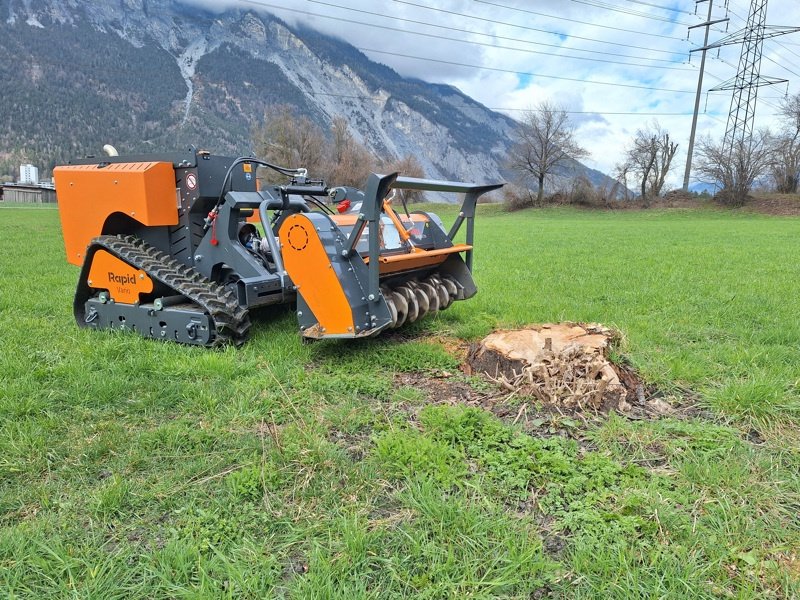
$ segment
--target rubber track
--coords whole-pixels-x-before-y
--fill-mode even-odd
[[[195,270],[133,236],[115,236],[105,235],[93,239],[89,247],[99,246],[131,265],[146,272],[150,277],[173,289],[177,293],[185,296],[194,303],[210,316],[215,330],[215,335],[206,346],[215,347],[230,344],[238,346],[246,341],[250,326],[250,322],[247,309],[239,305],[236,295],[230,290],[209,280]]]

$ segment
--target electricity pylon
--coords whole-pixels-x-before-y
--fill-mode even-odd
[[[736,76],[710,89],[709,91],[733,90],[723,147],[730,153],[737,143],[749,148],[752,137],[754,120],[759,87],[787,82],[788,80],[760,75],[763,40],[799,31],[799,27],[765,26],[768,0],[751,0],[751,6],[745,28],[701,49],[707,50],[741,42],[741,51]]]

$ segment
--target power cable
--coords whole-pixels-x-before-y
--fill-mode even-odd
[[[595,62],[601,62],[605,64],[614,64],[655,69],[683,71],[691,71],[692,69],[659,65],[654,65],[611,60],[603,58],[593,58],[561,54],[503,46],[484,42],[473,41],[434,34],[415,31],[349,19],[305,11],[292,10],[292,12],[355,24],[408,34],[444,40],[459,43],[463,43],[505,50],[562,58]],[[314,0],[306,0],[314,3],[330,5],[329,3],[321,2]],[[263,4],[275,8],[282,9],[275,5]],[[361,12],[367,12],[355,9],[346,9]]]
[[[649,86],[602,81],[596,81],[560,76],[549,75],[498,68],[457,62],[410,55],[356,46],[354,46],[358,49],[365,52],[371,52],[398,57],[463,67],[481,70],[509,73],[519,75],[544,78],[578,82],[593,85],[602,85],[638,89],[644,89],[650,91],[662,91],[674,93],[694,93],[690,91],[666,88],[659,88]]]
[[[783,48],[796,57],[800,59],[800,54],[797,53],[786,47],[786,44],[793,45],[800,45],[800,44],[797,44],[789,42],[782,42],[772,38],[769,39],[765,40],[769,43],[775,44]],[[728,6],[728,12],[744,23],[746,24],[747,20],[734,11]],[[800,75],[798,75],[792,71],[785,67],[781,67],[788,71],[796,76],[800,77]]]
[[[663,10],[668,11],[694,16],[694,13],[673,7],[665,6],[648,2],[641,0],[627,0],[630,2],[651,7],[656,8]]]
[[[624,14],[660,21],[676,25],[689,26],[692,24],[661,17],[658,17],[647,13],[626,9],[622,9],[615,5],[610,5],[606,3],[595,0],[569,0],[573,2]]]
[[[622,58],[631,58],[638,59],[643,58],[638,56],[578,48],[532,41],[528,39],[517,38],[486,33],[410,19],[386,15],[374,12],[346,7],[318,0],[305,0],[309,2],[363,14],[392,19],[398,21],[422,25],[439,29],[502,40],[555,48],[562,50]],[[348,19],[293,9],[258,0],[236,0],[240,3],[249,4],[261,7],[271,8],[285,11],[352,23],[353,21]],[[686,64],[680,61],[657,58],[648,58],[643,60],[673,64]],[[675,52],[652,50],[659,53],[678,54]],[[369,25],[377,27],[386,27],[375,24]]]
[[[564,109],[564,112],[571,114],[586,114],[606,116],[691,116],[692,112],[652,112],[630,111],[603,111],[583,110],[581,111]],[[351,99],[376,100],[376,96],[331,93],[308,90],[307,93],[311,95],[320,96],[338,97]],[[488,107],[481,105],[481,107],[492,111],[525,112],[537,109],[534,108],[489,107]],[[711,113],[703,113],[709,115]]]
[[[530,27],[518,24],[475,16],[439,8],[427,6],[406,0],[391,0],[397,3],[416,7],[447,14],[491,23],[501,25],[558,36],[560,38],[570,38],[617,46],[663,53],[670,54],[675,54],[675,52],[658,50],[652,48],[633,45],[573,35]],[[317,0],[309,0],[308,1],[314,2]]]
[[[482,4],[533,15],[540,16],[562,20],[570,22],[619,31],[679,41],[686,41],[682,38],[634,30],[599,24],[586,21],[542,13],[527,9],[510,6],[485,0],[472,0],[475,2]]]

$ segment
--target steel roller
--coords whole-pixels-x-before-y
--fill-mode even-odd
[[[393,288],[382,286],[381,290],[391,315],[391,328],[397,328],[407,323],[412,323],[429,313],[433,314],[448,307],[458,298],[459,286],[453,279],[445,275],[434,274],[422,280],[411,279]]]

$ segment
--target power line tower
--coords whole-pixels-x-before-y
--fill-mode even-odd
[[[789,80],[762,76],[760,71],[763,43],[765,39],[800,31],[798,27],[772,26],[765,26],[768,0],[751,0],[750,10],[745,28],[725,37],[714,43],[691,51],[707,50],[733,44],[741,43],[742,47],[736,76],[710,89],[709,91],[733,90],[729,114],[724,141],[724,147],[730,155],[735,145],[740,143],[747,147],[751,144],[758,91],[758,87],[786,82]]]

